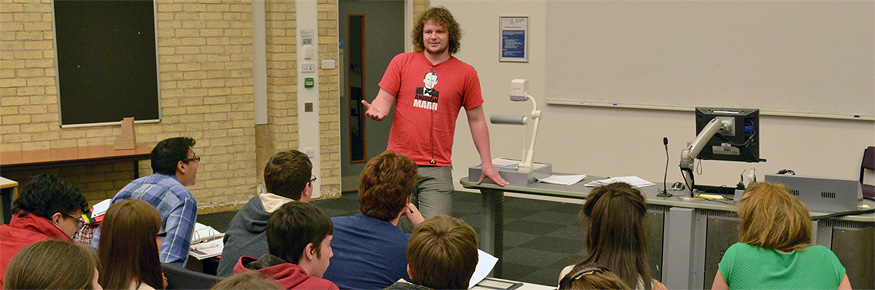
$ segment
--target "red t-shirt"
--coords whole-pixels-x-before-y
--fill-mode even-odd
[[[383,90],[396,97],[394,119],[390,132],[387,150],[391,150],[407,156],[419,165],[451,166],[451,154],[457,117],[463,106],[467,111],[483,104],[479,79],[474,68],[452,56],[447,60],[433,66],[422,51],[409,53],[403,53],[395,56],[389,65],[379,85]]]

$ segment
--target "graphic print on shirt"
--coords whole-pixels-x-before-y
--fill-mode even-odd
[[[424,87],[417,87],[413,105],[413,106],[419,108],[427,109],[432,110],[437,110],[438,104],[439,95],[439,91],[433,89],[438,82],[437,75],[433,72],[429,72],[425,74],[423,79]]]

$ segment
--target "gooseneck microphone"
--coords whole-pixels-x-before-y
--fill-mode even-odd
[[[669,197],[673,196],[673,195],[667,192],[667,182],[666,184],[667,177],[667,173],[669,162],[668,142],[668,138],[664,136],[663,141],[663,143],[665,147],[666,157],[666,167],[664,173],[664,183],[663,181],[664,188],[658,195],[657,193],[657,197]]]

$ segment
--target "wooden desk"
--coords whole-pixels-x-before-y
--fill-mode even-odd
[[[51,149],[24,151],[4,152],[0,153],[0,169],[5,169],[52,164],[77,163],[81,162],[92,161],[110,160],[121,161],[129,160],[135,162],[140,160],[149,159],[152,147],[138,143],[135,149],[118,150],[114,150],[112,145],[106,145]]]
[[[139,177],[138,161],[149,159],[152,148],[146,145],[138,144],[135,149],[119,150],[114,150],[113,145],[91,146],[53,149],[7,152],[0,152],[0,173],[22,170],[36,169],[50,167],[59,167],[63,165],[81,163],[92,163],[132,162],[134,179]],[[3,203],[3,217],[6,223],[11,216],[6,214],[10,209],[6,206],[6,196],[4,190]],[[17,187],[14,193],[9,202],[17,196]],[[15,174],[5,174],[10,177]]]
[[[2,219],[4,224],[8,224],[11,218],[11,209],[12,201],[17,198],[18,194],[18,182],[1,177],[0,178],[0,206],[2,206],[2,212],[0,212],[0,216]]]

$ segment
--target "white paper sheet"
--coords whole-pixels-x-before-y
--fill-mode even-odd
[[[494,267],[498,260],[499,259],[483,251],[478,249],[478,263],[472,276],[469,283],[469,289],[473,288],[477,284],[485,278]]]
[[[582,180],[587,176],[584,174],[580,175],[552,175],[548,177],[538,179],[539,182],[546,183],[565,185],[572,185]]]
[[[92,214],[91,216],[92,220],[94,218],[105,214],[109,207],[111,202],[111,199],[106,199],[94,205],[92,209]]]
[[[493,165],[497,167],[507,167],[505,168],[517,167],[521,161],[520,160],[516,160],[505,158],[494,158],[492,161]]]
[[[638,188],[648,186],[655,185],[655,183],[650,182],[640,178],[636,176],[627,176],[623,177],[617,177],[604,179],[600,180],[596,180],[588,183],[585,186],[593,187],[605,185],[617,182],[624,182],[629,184],[634,187]]]

